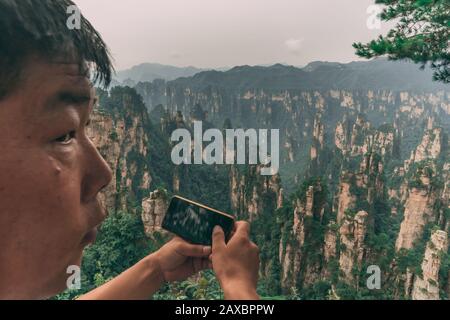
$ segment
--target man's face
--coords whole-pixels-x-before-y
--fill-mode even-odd
[[[83,248],[94,240],[96,227],[105,219],[105,210],[100,207],[96,194],[111,181],[111,171],[85,133],[94,102],[94,93],[88,78],[79,74],[78,64],[52,63],[35,57],[26,64],[22,80],[13,94],[0,101],[0,297],[13,298],[45,298],[66,289],[67,267],[71,265],[80,265]]]

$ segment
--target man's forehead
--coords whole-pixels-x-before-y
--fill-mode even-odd
[[[34,100],[35,113],[38,109],[47,112],[53,112],[57,109],[59,105],[67,103],[67,101],[78,101],[87,102],[95,97],[95,91],[86,71],[76,62],[64,60],[53,60],[37,59],[35,62],[31,61],[24,73],[25,89],[30,91],[29,97]]]
[[[85,85],[91,85],[89,77],[89,69],[76,63],[70,62],[62,62],[54,61],[49,63],[50,69],[55,76],[67,78],[67,81],[70,81],[76,84]]]
[[[76,97],[85,99],[90,98],[94,98],[95,92],[91,82],[88,77],[81,72],[77,64],[69,63],[49,63],[47,71],[43,76],[42,83],[38,86],[42,86],[42,90],[39,90],[42,94],[41,98],[44,100],[43,104],[48,106],[53,104],[65,97]],[[30,80],[36,83],[37,78]]]
[[[60,82],[62,80],[72,82],[79,85],[91,85],[89,77],[89,68],[87,64],[81,63],[75,59],[60,57],[55,57],[50,59],[46,59],[39,57],[33,57],[29,60],[25,70],[25,75],[27,79],[37,77],[43,80],[47,79],[51,81],[51,78],[59,78]]]

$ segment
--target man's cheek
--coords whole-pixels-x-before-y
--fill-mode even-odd
[[[80,214],[80,184],[76,172],[69,170],[57,165],[51,163],[47,166],[42,165],[40,170],[36,170],[28,175],[28,183],[25,184],[24,188],[31,199],[29,199],[30,208],[28,208],[32,213],[36,222],[40,221],[50,228],[54,227],[59,229],[53,231],[61,230],[61,233],[71,234],[71,229],[75,232],[82,227],[82,218]]]
[[[80,184],[77,178],[68,174],[63,171],[53,172],[53,173],[48,180],[48,188],[44,188],[42,191],[42,196],[46,198],[47,205],[50,210],[50,216],[56,217],[62,221],[69,224],[74,228],[83,223],[83,217],[80,211],[81,210],[80,193]]]

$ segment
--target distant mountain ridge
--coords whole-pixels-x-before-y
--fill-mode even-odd
[[[311,90],[336,89],[361,90],[384,90],[405,91],[409,90],[422,91],[447,90],[450,86],[432,81],[432,72],[428,69],[420,70],[420,66],[412,63],[399,61],[388,61],[383,58],[370,61],[346,63],[348,64],[325,62],[313,62],[302,68],[280,64],[276,64],[269,67],[257,66],[238,66],[224,72],[212,70],[201,72],[189,77],[183,77],[170,82],[172,84],[190,87],[196,89],[204,89],[210,86],[226,88],[236,90],[259,89],[286,90],[290,89]]]
[[[115,79],[118,84],[121,83],[127,85],[133,85],[139,82],[151,82],[157,79],[162,79],[168,81],[174,80],[180,77],[189,77],[194,75],[197,73],[208,70],[209,69],[204,69],[196,68],[191,66],[187,67],[179,67],[154,63],[144,63],[135,66],[129,69],[117,72]]]

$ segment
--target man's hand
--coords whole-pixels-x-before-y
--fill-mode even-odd
[[[235,231],[227,245],[225,241],[224,231],[218,226],[214,229],[213,236],[212,256],[211,257],[213,268],[223,290],[224,290],[225,298],[234,300],[239,299],[259,299],[256,289],[258,279],[259,263],[259,249],[249,238],[250,225],[246,222],[237,222],[235,226]]]
[[[211,255],[211,247],[190,244],[179,237],[175,237],[156,252],[151,255],[151,256],[159,267],[161,273],[165,281],[169,282],[185,280],[190,276],[202,270],[212,268],[211,261],[207,258]]]
[[[198,245],[193,245],[186,242],[180,238],[174,238],[160,249],[156,252],[146,257],[117,277],[98,288],[80,297],[79,299],[92,300],[113,300],[136,299],[148,299],[158,290],[164,282],[183,280],[203,269],[212,268],[211,263],[208,258],[211,253],[211,248]]]

